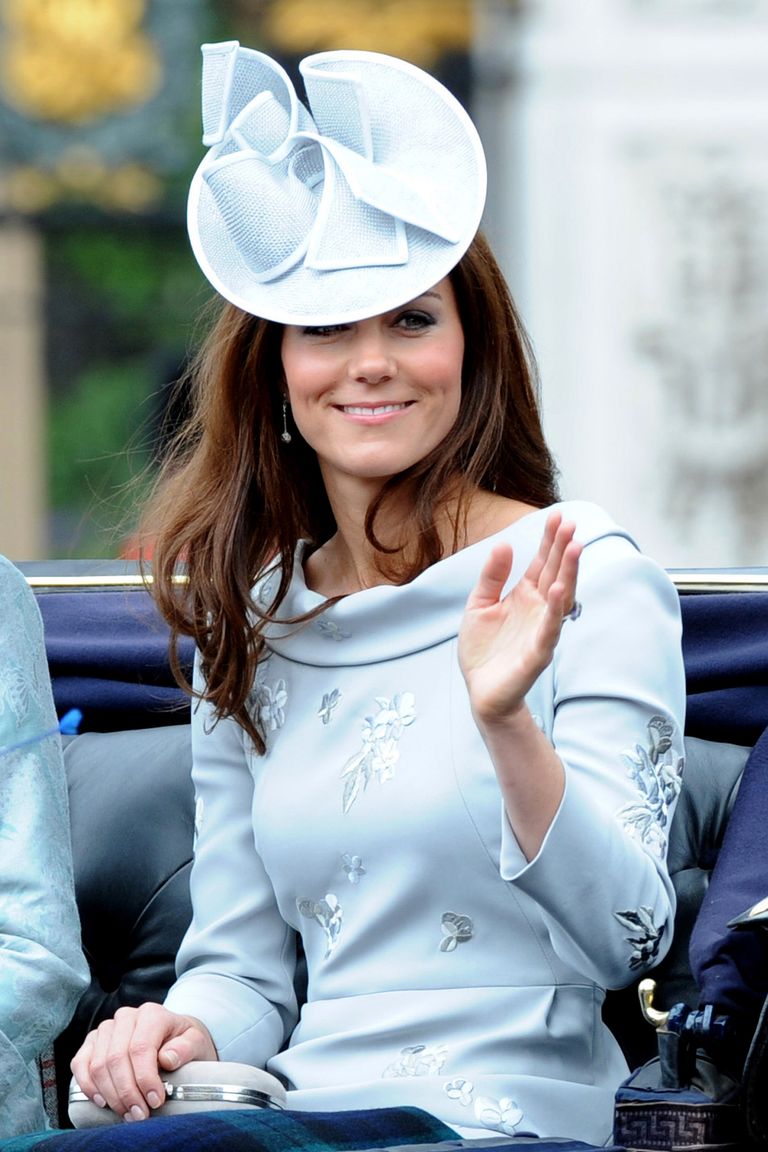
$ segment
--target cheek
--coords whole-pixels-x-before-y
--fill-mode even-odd
[[[291,398],[296,390],[296,382],[301,379],[300,360],[299,356],[289,348],[284,347],[282,351],[281,359],[285,388]]]
[[[438,370],[447,384],[446,391],[461,393],[462,384],[464,355],[465,348],[463,334],[454,339],[443,348]]]
[[[303,398],[311,394],[316,388],[325,370],[325,358],[317,355],[317,350],[310,347],[298,337],[285,336],[281,351],[281,358],[284,381],[291,403],[300,403]]]
[[[445,362],[439,377],[443,383],[443,389],[447,407],[455,408],[457,413],[461,403],[462,393],[462,357],[451,356],[446,358]]]
[[[449,431],[458,420],[461,410],[463,394],[462,377],[461,369],[457,372],[454,359],[450,383],[445,392],[445,405],[446,423]]]
[[[292,407],[297,408],[319,390],[321,382],[321,375],[318,371],[316,364],[299,354],[283,355],[283,370],[286,390]]]

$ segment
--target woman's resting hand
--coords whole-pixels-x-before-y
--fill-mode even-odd
[[[160,1107],[165,1097],[161,1071],[172,1071],[193,1060],[218,1060],[218,1055],[208,1030],[197,1018],[174,1013],[156,1003],[146,1003],[138,1008],[122,1007],[112,1020],[105,1021],[89,1033],[71,1063],[71,1070],[81,1090],[100,1107],[109,1107],[128,1121],[147,1118],[150,1108]]]

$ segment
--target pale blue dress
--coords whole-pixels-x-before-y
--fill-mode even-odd
[[[55,734],[10,752],[9,747],[50,730],[57,724],[46,661],[40,612],[20,571],[0,556],[0,1138],[48,1128],[42,1100],[41,1081],[37,1059],[69,1021],[87,981],[87,967],[80,946],[80,929],[74,894],[67,794],[59,734]]]
[[[673,922],[674,894],[665,863],[668,830],[681,782],[685,691],[678,598],[669,579],[600,508],[580,502],[563,506],[584,545],[578,585],[581,616],[565,623],[553,661],[528,694],[530,710],[564,762],[566,791],[537,857],[527,862],[506,819],[493,765],[473,720],[457,658],[457,634],[466,599],[495,540],[508,540],[514,549],[513,583],[539,547],[547,511],[532,512],[502,532],[436,563],[405,587],[379,586],[349,596],[303,627],[275,627],[251,697],[267,733],[267,755],[259,757],[233,720],[213,724],[204,705],[192,717],[199,833],[192,882],[194,919],[182,947],[168,1006],[200,1017],[210,1028],[221,1058],[265,1065],[289,1086],[289,1107],[323,1110],[409,1105],[423,1107],[463,1134],[480,1137],[528,1132],[605,1143],[610,1136],[614,1091],[627,1069],[618,1045],[600,1018],[605,988],[629,984],[667,951]],[[300,547],[283,617],[317,608],[323,600],[305,585]],[[293,987],[297,933],[307,954],[308,1001],[298,1010]],[[254,594],[268,604],[275,581],[267,575]]]

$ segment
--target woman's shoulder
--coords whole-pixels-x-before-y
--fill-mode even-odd
[[[20,570],[4,555],[0,553],[0,589],[6,590],[17,590],[21,588],[27,588],[26,582],[24,577]]]
[[[8,626],[1,631],[8,631],[16,619],[23,618],[27,627],[30,622],[40,619],[34,595],[20,570],[4,556],[0,553],[0,620]]]
[[[564,520],[575,524],[575,538],[584,546],[607,537],[613,537],[627,541],[636,550],[638,545],[629,531],[618,523],[608,511],[598,504],[584,500],[564,500],[541,508],[501,499],[494,507],[490,530],[482,533],[482,538],[508,538],[510,543],[519,547],[525,541],[537,546],[549,516],[556,512]]]
[[[599,602],[603,614],[613,610],[619,615],[634,614],[639,618],[648,619],[653,605],[677,619],[680,613],[679,600],[673,581],[659,560],[646,552],[629,529],[621,525],[600,505],[586,501],[567,501],[557,506],[567,518],[577,523],[576,538],[583,546],[579,565],[578,598],[582,604],[589,600]]]
[[[655,557],[647,553],[629,528],[617,522],[604,507],[588,501],[572,500],[553,506],[561,511],[563,516],[576,524],[575,539],[583,545],[580,569],[582,583],[596,575],[609,582],[622,574],[622,578],[645,581],[655,585],[672,587],[672,582],[665,570]]]
[[[42,622],[36,600],[22,573],[5,557],[0,554],[0,676],[7,678],[10,674],[15,681],[22,679],[37,683],[45,657]]]
[[[599,504],[586,500],[571,499],[559,502],[544,510],[545,515],[554,510],[559,512],[565,520],[573,522],[576,526],[575,538],[583,544],[589,544],[606,537],[616,537],[628,541],[637,549],[637,543],[629,530],[617,522],[611,513]]]
[[[585,500],[564,500],[540,509],[534,509],[511,523],[491,540],[504,540],[511,545],[516,558],[514,574],[521,574],[538,549],[547,519],[553,513],[558,513],[563,519],[575,525],[574,539],[582,545],[579,573],[580,587],[596,579],[610,581],[620,573],[623,580],[641,581],[660,586],[671,585],[671,580],[656,559],[645,552],[631,530],[617,521],[611,513],[599,504]]]

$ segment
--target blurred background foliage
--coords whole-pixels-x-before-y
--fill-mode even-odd
[[[156,456],[166,394],[181,372],[202,295],[202,285],[191,267],[182,229],[149,222],[104,221],[89,226],[80,220],[47,231],[48,375],[53,402],[49,405],[48,446],[51,535],[55,546],[68,555],[108,555],[122,548],[121,539],[142,495],[142,484],[130,483],[133,477],[148,479],[147,471]]]
[[[149,471],[162,443],[159,431],[171,385],[179,376],[195,337],[195,317],[210,294],[188,249],[184,221],[186,188],[200,156],[199,45],[206,40],[231,39],[278,54],[290,72],[307,52],[349,46],[391,52],[433,70],[464,102],[468,100],[472,0],[0,0],[0,224],[21,219],[43,239],[44,338],[48,420],[48,556],[111,556],[125,550],[142,489],[132,479]]]

